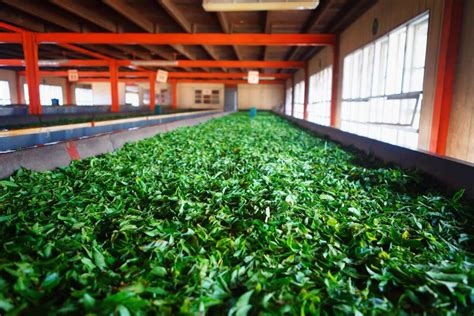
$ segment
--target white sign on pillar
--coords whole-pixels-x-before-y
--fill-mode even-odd
[[[249,71],[248,74],[248,83],[251,84],[258,84],[259,82],[259,72],[257,71]]]
[[[168,72],[163,70],[158,70],[157,72],[156,81],[162,83],[167,83],[168,77]]]
[[[80,79],[79,78],[78,70],[74,69],[72,70],[68,70],[68,81],[72,82],[76,82]]]

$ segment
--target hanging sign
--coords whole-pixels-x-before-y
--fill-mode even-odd
[[[168,76],[168,72],[163,70],[158,70],[157,74],[156,81],[162,83],[167,83]]]
[[[74,69],[72,70],[68,70],[68,81],[72,82],[76,82],[80,79],[79,78],[78,70]]]
[[[251,84],[258,84],[259,82],[259,72],[257,71],[249,71],[248,74],[248,83]]]

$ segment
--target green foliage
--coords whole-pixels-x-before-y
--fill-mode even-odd
[[[270,114],[261,114],[252,121],[244,114],[235,114],[195,127],[185,128],[126,146],[120,151],[74,163],[70,166],[56,171],[39,173],[22,170],[8,180],[0,181],[0,314],[169,314],[227,314],[231,315],[282,314],[306,315],[323,314],[472,314],[474,302],[474,261],[469,249],[473,236],[464,230],[465,220],[460,214],[468,210],[461,200],[462,192],[452,197],[423,190],[421,176],[390,168],[368,168],[354,162],[361,159],[333,144],[315,137]]]

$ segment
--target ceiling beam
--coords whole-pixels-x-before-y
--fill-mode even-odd
[[[265,45],[274,46],[329,46],[334,44],[335,40],[335,35],[331,34],[259,34],[261,33],[245,34],[241,33],[237,34],[202,33],[196,34],[170,33],[151,34],[145,33],[56,33],[40,33],[36,34],[38,43],[66,43],[99,44],[130,44],[128,45],[149,44],[166,45],[170,44],[193,45],[228,45],[261,46]]]
[[[82,28],[80,24],[73,20],[69,19],[63,15],[55,13],[54,11],[48,10],[45,6],[40,3],[35,1],[17,0],[3,0],[3,2],[19,10],[29,14],[33,16],[38,17],[46,21],[50,22],[70,31],[77,32],[81,32]]]
[[[121,0],[103,0],[103,2],[120,14],[139,27],[149,33],[154,34],[156,30],[153,22],[148,20],[137,10]],[[169,45],[180,54],[190,59],[196,59],[195,56],[183,47],[173,45]],[[153,50],[155,52],[163,58],[170,60],[174,58],[171,55],[167,54],[167,56],[161,56],[161,52],[158,54],[158,50]],[[141,43],[144,44],[155,44],[153,43]],[[152,48],[149,46],[145,46],[149,49]],[[168,43],[164,43],[165,46]]]
[[[217,12],[218,19],[222,29],[224,33],[228,34],[232,33],[232,29],[225,13],[223,12]],[[238,46],[232,45],[232,47],[236,56],[238,60],[242,60],[243,59],[240,51]]]
[[[223,60],[178,60],[174,61],[154,60],[141,61],[131,60],[118,60],[117,63],[120,66],[130,67],[131,66],[140,66],[159,67],[156,65],[162,65],[166,67],[195,68],[205,67],[212,68],[252,68],[256,69],[261,68],[302,68],[305,66],[305,62],[295,61],[257,61],[259,60],[249,61]],[[70,67],[74,66],[83,67],[105,67],[109,65],[109,61],[105,60],[87,59],[83,60],[67,59],[65,60],[40,60],[39,65],[43,67]],[[21,59],[2,59],[0,62],[0,66],[20,66],[24,65],[24,61]]]
[[[156,0],[160,5],[175,21],[175,22],[179,24],[185,32],[190,33],[194,33],[193,27],[192,23],[187,20],[187,19],[176,5],[170,0]],[[212,59],[219,60],[219,57],[214,48],[206,45],[202,45],[202,47],[208,54]],[[194,59],[196,58],[191,58]]]

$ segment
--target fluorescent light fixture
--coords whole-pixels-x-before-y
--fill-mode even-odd
[[[203,0],[203,7],[205,11],[219,12],[246,11],[266,11],[299,10],[311,10],[316,8],[319,4],[319,0],[300,0],[298,1],[286,0],[219,0]]]
[[[146,61],[139,60],[141,61],[135,60],[137,61],[131,61],[131,65],[136,66],[148,66],[165,67],[169,67],[178,66],[178,61],[154,61],[152,60],[148,61],[144,60]]]
[[[59,66],[65,64],[66,64],[70,61],[67,59],[56,59],[54,60],[39,60],[38,63],[39,66]]]
[[[274,77],[270,77],[260,76],[259,79],[262,80],[276,80],[276,78]],[[248,77],[246,76],[242,79],[247,80],[248,80]]]

